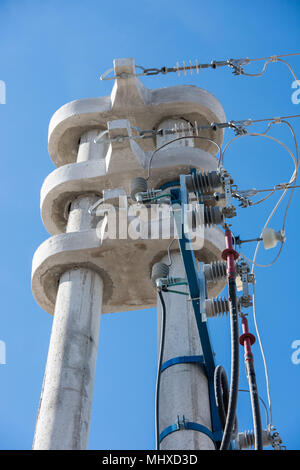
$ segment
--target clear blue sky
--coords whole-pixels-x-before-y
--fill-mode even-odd
[[[95,0],[0,0],[0,78],[7,84],[7,104],[0,105],[1,199],[1,299],[0,338],[7,344],[7,365],[0,365],[0,449],[30,449],[32,441],[51,329],[52,317],[41,310],[32,297],[30,286],[31,261],[34,251],[48,235],[41,221],[39,211],[39,193],[43,180],[54,168],[47,151],[47,134],[49,120],[57,108],[74,99],[106,95],[110,93],[112,82],[100,82],[98,76],[111,66],[113,58],[134,57],[137,63],[146,67],[174,66],[177,60],[197,59],[203,62],[234,57],[258,57],[300,51],[300,3],[296,0],[235,1],[169,0],[100,2]],[[156,363],[156,314],[154,310],[107,315],[102,318],[90,437],[90,449],[154,449],[154,402]],[[300,449],[300,416],[299,403],[300,367],[291,363],[292,341],[300,339],[298,283],[299,196],[297,192],[290,209],[287,227],[287,241],[279,262],[271,269],[257,269],[257,313],[270,371],[274,422],[289,449]],[[300,106],[291,103],[292,79],[284,64],[271,64],[263,78],[234,77],[228,69],[203,71],[199,76],[177,78],[175,74],[143,79],[144,84],[150,88],[183,84],[194,84],[210,91],[220,100],[229,119],[257,118],[300,113]],[[234,144],[226,157],[226,165],[241,188],[266,187],[287,180],[293,168],[288,156],[280,146],[259,139],[245,138]],[[239,210],[233,226],[234,232],[245,238],[257,237],[275,199],[254,208]],[[229,320],[211,319],[210,326],[217,363],[221,363],[230,374]],[[239,421],[241,430],[252,428],[248,394],[239,394]],[[254,348],[260,394],[266,399],[263,369],[258,346]],[[289,132],[274,126],[274,134],[292,146]],[[266,252],[261,251],[259,261],[264,262],[273,259],[274,251]],[[282,209],[271,225],[276,229],[280,229]],[[300,75],[300,57],[290,60]],[[247,386],[242,362],[241,369],[241,386]],[[300,136],[300,119],[293,121]],[[232,137],[231,131],[227,131],[225,141]],[[248,71],[257,70],[254,63]]]

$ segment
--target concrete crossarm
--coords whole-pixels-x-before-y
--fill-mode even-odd
[[[179,86],[148,91],[134,75],[135,67],[133,59],[119,59],[114,62],[114,75],[126,72],[130,78],[116,78],[111,95],[107,97],[77,100],[63,106],[52,117],[49,127],[49,153],[57,168],[46,178],[41,191],[41,212],[44,225],[52,236],[41,245],[34,255],[32,273],[32,287],[35,298],[41,307],[52,314],[54,310],[58,281],[64,271],[78,267],[87,267],[99,272],[104,284],[103,312],[111,312],[152,307],[157,302],[149,277],[152,265],[166,253],[170,239],[107,239],[102,243],[96,230],[65,231],[71,203],[83,197],[101,198],[105,189],[123,188],[129,194],[130,179],[139,176],[147,176],[149,161],[158,143],[154,138],[135,140],[126,139],[121,142],[109,140],[119,135],[131,137],[133,125],[145,130],[158,129],[162,123],[187,121],[193,124],[195,120],[199,125],[226,121],[221,103],[211,93],[194,86]],[[188,142],[176,147],[168,146],[158,151],[152,161],[149,188],[157,188],[165,182],[176,180],[180,174],[189,172],[191,167],[204,171],[215,170],[217,166],[217,146],[205,140],[195,139],[190,146]],[[218,259],[224,247],[223,233],[219,228],[213,227],[204,230],[204,247],[196,253],[198,258],[207,262]],[[221,145],[223,137],[223,129],[204,131],[201,135],[210,139]],[[223,287],[222,283],[213,287],[210,294],[215,296]],[[101,141],[95,143],[96,136],[103,130],[108,130]],[[179,249],[175,242],[172,249]]]
[[[155,307],[156,303],[156,292],[150,280],[151,268],[167,251],[169,240],[122,240],[116,245],[117,240],[105,239],[101,245],[96,229],[86,231],[61,234],[52,237],[42,243],[35,253],[32,266],[32,289],[36,300],[43,310],[53,315],[59,279],[63,272],[71,268],[89,268],[99,273],[103,281],[104,286],[103,313],[109,313]],[[217,226],[204,229],[204,247],[196,253],[197,258],[207,262],[220,259],[221,253],[225,247],[223,233]],[[224,280],[215,284],[209,284],[208,294],[213,297],[219,294],[224,287]],[[177,250],[177,243],[173,243],[172,250]]]
[[[186,85],[150,90],[146,89],[138,79],[133,77],[126,79],[116,79],[111,95],[106,97],[76,100],[66,104],[57,110],[50,121],[48,137],[49,145],[49,153],[55,166],[59,166],[77,161],[78,143],[83,132],[92,129],[107,130],[107,122],[127,118],[132,126],[137,126],[142,129],[155,129],[163,119],[173,116],[177,116],[191,122],[196,121],[200,124],[209,124],[213,122],[226,122],[224,111],[220,103],[213,94],[203,89],[193,86]],[[127,73],[135,73],[134,59],[121,59],[115,61],[115,74],[121,73],[126,65]],[[211,138],[220,144],[223,138],[223,130],[219,129],[201,134]],[[196,141],[196,145],[213,154],[217,153],[214,145]],[[142,148],[149,151],[154,149],[154,142],[148,139]]]

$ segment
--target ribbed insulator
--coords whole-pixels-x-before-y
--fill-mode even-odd
[[[167,278],[169,274],[169,267],[167,264],[160,262],[159,263],[155,263],[152,268],[151,278],[153,285],[157,286],[156,285],[156,280],[160,278]]]
[[[255,439],[254,432],[252,431],[245,431],[243,432],[238,434],[238,442],[240,449],[247,449],[255,446]],[[271,445],[272,441],[269,431],[263,430],[262,433],[263,446],[266,446]]]
[[[213,262],[210,264],[205,264],[204,267],[204,271],[205,277],[207,282],[212,282],[216,283],[219,280],[226,277],[227,275],[227,263],[224,261],[216,261],[218,262]]]
[[[211,207],[205,206],[204,209],[204,221],[205,225],[209,226],[212,225],[221,225],[224,221],[224,217],[222,211],[219,207]]]
[[[247,449],[253,447],[254,447],[255,441],[254,432],[252,431],[244,431],[243,433],[239,433],[238,435],[239,447],[242,449]]]
[[[207,317],[210,317],[223,316],[229,313],[229,304],[228,299],[220,297],[220,298],[205,299],[205,312]]]
[[[191,174],[186,180],[187,186],[190,192],[191,191],[199,190],[202,195],[212,194],[217,188],[221,186],[220,175],[216,171],[212,171],[207,173],[198,173],[194,178]]]
[[[214,192],[215,189],[218,188],[221,184],[220,178],[219,174],[215,171],[210,171],[212,172],[205,173],[201,173],[197,175],[197,180],[201,194],[208,194]]]
[[[136,194],[140,193],[141,192],[146,192],[148,188],[147,187],[147,180],[141,177],[137,177],[131,180],[131,185],[130,189],[131,197],[135,202],[136,200]]]

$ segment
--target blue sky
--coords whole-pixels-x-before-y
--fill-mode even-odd
[[[0,449],[30,449],[32,441],[51,329],[52,317],[41,310],[35,302],[30,289],[31,262],[34,251],[48,235],[41,221],[39,211],[39,193],[43,180],[54,168],[47,151],[48,122],[57,108],[74,99],[107,95],[111,90],[112,82],[100,82],[98,76],[112,66],[113,58],[134,57],[137,64],[147,67],[173,66],[179,60],[197,59],[201,62],[242,57],[258,57],[299,51],[299,33],[300,3],[296,0],[273,0],[244,2],[216,0],[212,2],[196,0],[106,2],[93,0],[0,0],[0,79],[5,81],[7,88],[7,104],[0,104],[1,200],[2,215],[0,280],[1,292],[0,339],[7,344],[7,365],[0,365]],[[156,365],[156,314],[154,310],[107,315],[102,317],[89,449],[154,449],[154,400]],[[257,314],[270,371],[274,422],[289,449],[300,449],[300,414],[298,397],[300,367],[291,363],[292,341],[300,339],[298,286],[299,194],[297,190],[289,213],[287,227],[287,241],[280,259],[272,268],[257,270]],[[178,77],[174,74],[142,79],[148,88],[185,84],[194,84],[211,92],[221,101],[228,119],[262,118],[288,114],[300,114],[300,105],[291,104],[292,78],[284,64],[271,64],[263,78],[234,77],[228,69],[206,70],[197,76]],[[281,147],[261,139],[244,138],[235,143],[227,153],[225,164],[241,188],[268,187],[288,179],[293,167],[288,156]],[[275,202],[274,196],[264,204],[248,209],[239,209],[237,218],[233,222],[233,230],[244,238],[256,237]],[[229,320],[211,319],[210,329],[217,360],[230,372]],[[248,394],[239,394],[239,421],[241,430],[252,428]],[[260,395],[266,398],[262,363],[257,343],[254,349]],[[292,147],[289,131],[274,125],[273,134]],[[257,260],[263,263],[272,260],[275,251],[262,252]],[[270,225],[279,230],[283,213],[284,204]],[[300,58],[291,58],[291,62],[300,76]],[[241,369],[241,387],[247,387],[243,363]],[[300,119],[292,121],[299,137],[300,133]],[[257,71],[261,63],[249,66],[247,71]],[[234,135],[227,130],[225,142]],[[244,250],[251,257],[253,246]],[[252,319],[250,314],[250,328],[254,332]]]

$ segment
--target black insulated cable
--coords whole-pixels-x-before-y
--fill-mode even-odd
[[[254,446],[255,450],[263,450],[263,433],[262,429],[260,409],[259,402],[259,396],[257,387],[255,370],[254,365],[254,358],[252,353],[251,346],[255,341],[255,337],[249,331],[248,321],[246,315],[242,315],[242,325],[243,333],[240,338],[239,343],[245,348],[245,352],[244,356],[247,378],[249,385],[249,389],[250,395],[254,429]]]
[[[161,304],[162,309],[160,339],[157,375],[156,385],[155,402],[155,417],[156,439],[156,450],[160,450],[159,427],[159,395],[160,391],[161,373],[162,363],[164,351],[165,338],[166,322],[166,307],[164,299],[161,291],[159,291],[158,294]]]
[[[220,450],[228,450],[231,441],[234,428],[238,396],[239,374],[239,336],[238,313],[238,309],[236,291],[236,284],[235,277],[230,277],[228,281],[229,288],[230,310],[231,345],[231,375],[228,408],[223,436],[220,448]]]
[[[253,360],[249,361],[246,361],[246,367],[247,375],[249,386],[251,400],[251,404],[253,420],[254,431],[255,441],[255,450],[263,450],[263,440],[262,431],[261,416],[259,402],[259,396],[256,381],[256,377]]]
[[[229,396],[229,386],[226,372],[224,368],[220,365],[215,368],[214,377],[214,388],[216,401],[220,419],[223,430],[224,430],[226,423],[226,418],[228,410]],[[238,425],[237,418],[235,415],[235,421],[234,425],[233,436],[236,437],[238,432]]]

